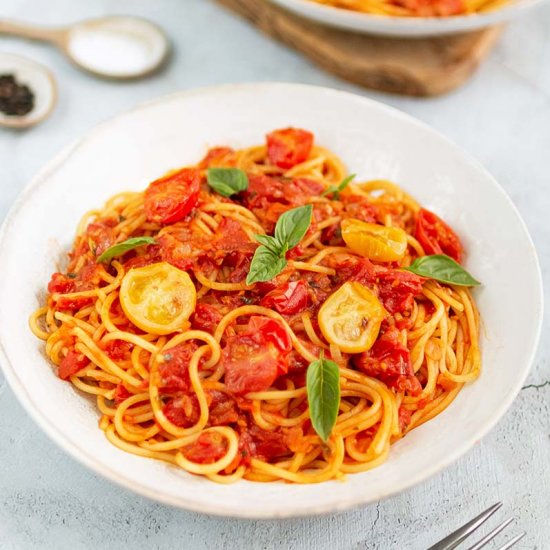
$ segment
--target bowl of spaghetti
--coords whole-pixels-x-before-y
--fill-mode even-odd
[[[400,37],[425,37],[473,31],[507,22],[544,3],[545,0],[265,0],[271,1],[296,14],[326,25],[361,33]]]
[[[541,280],[535,251],[517,211],[492,177],[444,138],[410,117],[370,100],[327,89],[285,84],[259,84],[215,88],[169,96],[106,122],[64,152],[39,174],[13,206],[0,235],[0,300],[0,350],[6,378],[26,409],[47,433],[69,453],[105,477],[148,497],[196,511],[241,517],[287,517],[340,510],[386,497],[434,475],[464,453],[499,420],[518,392],[528,372],[540,331],[542,303]]]

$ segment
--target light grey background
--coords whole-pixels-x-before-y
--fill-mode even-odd
[[[41,548],[64,549],[104,548],[267,549],[423,549],[495,501],[505,502],[499,517],[514,515],[518,520],[511,533],[524,529],[529,533],[518,548],[550,549],[550,347],[546,338],[550,325],[546,318],[540,350],[526,386],[497,428],[468,454],[442,474],[399,496],[353,512],[314,519],[257,522],[216,519],[169,508],[138,497],[99,478],[59,450],[31,421],[8,388],[0,397],[0,546],[3,550]],[[174,43],[174,56],[166,71],[146,81],[120,84],[100,81],[75,70],[53,48],[0,37],[0,50],[24,54],[51,67],[59,80],[60,100],[53,117],[35,129],[20,133],[0,130],[0,220],[4,217],[19,191],[40,168],[66,144],[87,132],[92,126],[143,101],[178,90],[220,83],[250,81],[291,81],[330,86],[355,91],[390,104],[424,120],[474,154],[493,173],[515,202],[527,223],[540,255],[548,296],[550,261],[550,6],[512,24],[493,53],[470,82],[455,93],[437,99],[413,99],[366,92],[321,72],[294,52],[271,41],[209,0],[0,0],[0,15],[56,24],[109,13],[132,13],[153,19],[167,30]]]

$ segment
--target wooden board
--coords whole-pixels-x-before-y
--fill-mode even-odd
[[[245,17],[265,33],[296,49],[330,72],[354,83],[373,89],[389,92],[417,96],[430,96],[449,92],[465,82],[493,47],[501,31],[501,27],[495,27],[479,31],[443,37],[408,39],[372,36],[327,27],[292,14],[265,0],[218,0],[221,4]]]

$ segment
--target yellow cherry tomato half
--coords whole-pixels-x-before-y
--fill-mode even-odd
[[[341,230],[343,239],[349,248],[355,252],[372,260],[383,261],[398,261],[404,257],[407,247],[407,235],[405,231],[396,227],[388,227],[371,223],[364,222],[356,219],[344,219],[341,223]]]
[[[318,320],[321,331],[328,342],[337,346],[342,351],[348,353],[360,353],[368,350],[372,347],[378,336],[381,324],[386,315],[386,311],[374,293],[368,288],[357,282],[348,282],[343,285],[325,301],[318,313]]]
[[[132,323],[144,331],[155,334],[163,335],[184,329],[188,326],[188,319],[195,310],[196,302],[196,289],[188,274],[166,262],[160,262],[148,266],[130,269],[123,279],[120,289],[119,297],[123,311]]]

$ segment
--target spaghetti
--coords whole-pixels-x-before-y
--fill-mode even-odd
[[[223,484],[244,478],[257,481],[319,482],[374,468],[384,462],[392,444],[448,407],[466,382],[473,381],[480,372],[479,316],[468,288],[443,283],[403,270],[419,257],[443,253],[460,262],[463,251],[458,237],[439,217],[421,207],[398,186],[385,180],[351,183],[339,158],[315,144],[311,133],[291,128],[268,134],[267,144],[240,150],[213,148],[198,165],[176,171],[152,183],[145,192],[121,193],[82,217],[66,271],[52,274],[47,302],[31,315],[30,328],[45,344],[46,354],[57,367],[58,376],[95,400],[101,416],[98,424],[110,442],[126,452],[163,461]],[[272,278],[250,283],[251,263],[256,261],[259,235],[272,235],[284,212],[312,204],[311,222],[300,242],[286,251],[286,265]],[[309,365],[323,356],[337,364],[340,388],[336,421],[325,443],[312,424],[306,376]],[[227,168],[231,177],[246,174],[246,188],[227,197],[207,184],[214,168]]]
[[[498,9],[510,0],[309,0],[323,5],[376,15],[400,17],[441,17],[482,13]]]

